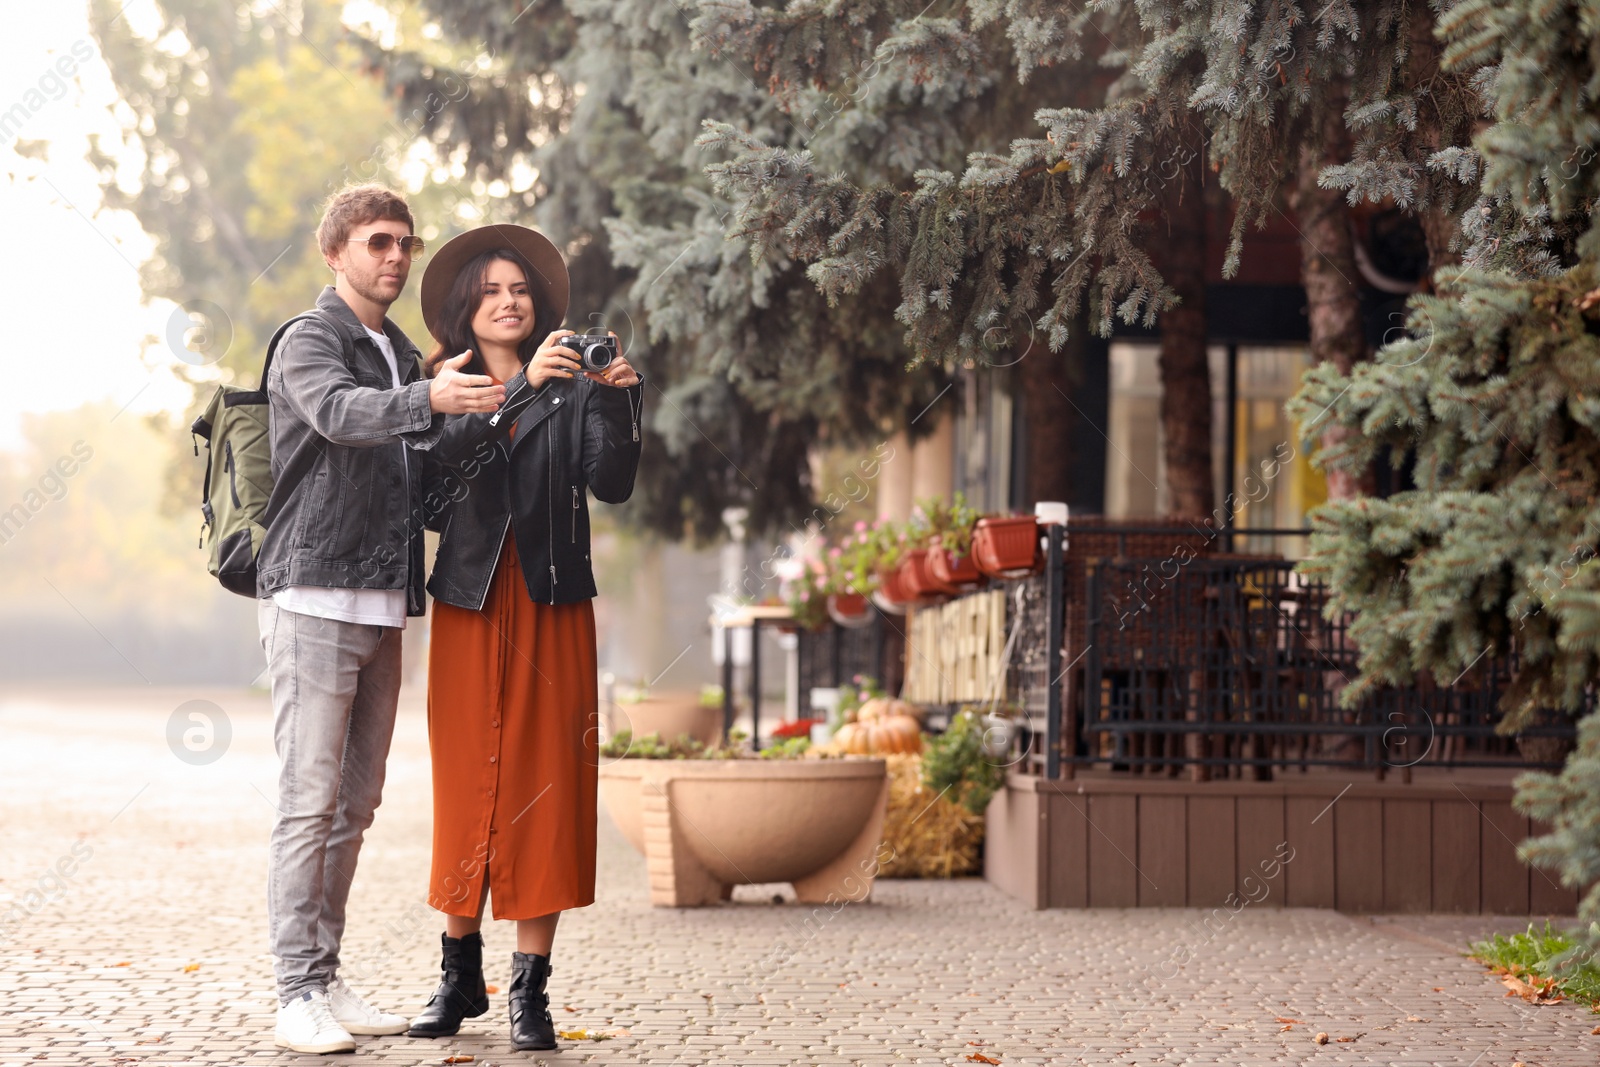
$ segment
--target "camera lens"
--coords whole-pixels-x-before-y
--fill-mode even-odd
[[[602,371],[608,367],[612,359],[611,349],[607,339],[588,345],[584,351],[584,361],[586,365],[595,370]]]

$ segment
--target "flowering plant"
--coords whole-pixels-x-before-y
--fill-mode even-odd
[[[805,629],[813,631],[822,629],[828,621],[826,603],[829,576],[826,566],[819,560],[811,558],[795,558],[787,562],[783,581],[784,599],[798,625]]]
[[[918,544],[936,545],[959,557],[970,554],[973,529],[981,513],[967,504],[963,491],[956,491],[948,505],[940,498],[930,498],[919,501],[913,514],[913,519],[917,526]]]
[[[864,522],[858,521],[839,543],[827,550],[826,592],[833,594],[856,593],[869,596],[877,584],[877,564],[881,550],[876,530]]]

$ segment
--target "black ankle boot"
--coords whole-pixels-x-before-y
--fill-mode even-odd
[[[546,985],[551,968],[548,956],[514,952],[512,958],[513,978],[508,992],[512,1045],[515,1050],[552,1050],[557,1048]]]
[[[481,933],[475,932],[458,940],[442,934],[442,979],[426,1006],[413,1020],[407,1033],[413,1037],[442,1037],[456,1034],[465,1018],[481,1016],[488,1010],[489,1004],[482,968],[482,940]]]

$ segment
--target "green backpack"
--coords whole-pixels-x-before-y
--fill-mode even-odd
[[[274,487],[269,422],[268,373],[279,342],[292,325],[306,319],[319,318],[335,327],[348,361],[351,347],[348,334],[332,317],[315,311],[300,314],[280,325],[268,344],[259,389],[248,389],[233,385],[220,385],[204,413],[193,422],[190,433],[207,442],[208,454],[201,504],[204,521],[198,547],[209,549],[208,570],[229,591],[254,598],[256,594],[256,562],[270,517],[267,510]],[[297,480],[290,471],[286,480]]]

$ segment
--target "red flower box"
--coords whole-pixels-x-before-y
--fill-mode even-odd
[[[841,626],[850,627],[858,627],[866,625],[870,620],[871,607],[866,597],[860,593],[848,592],[849,593],[830,594],[827,601],[827,610],[834,622]]]
[[[970,591],[985,585],[985,578],[970,553],[958,556],[943,547],[933,547],[928,552],[928,564],[931,575],[942,584],[958,591]]]
[[[907,587],[919,597],[942,595],[950,595],[959,591],[956,587],[940,581],[931,571],[929,563],[930,549],[916,549],[907,553],[905,560],[905,578]]]
[[[1043,568],[1043,559],[1039,544],[1037,520],[1032,516],[983,518],[977,522],[973,535],[973,556],[980,571],[993,578],[1017,578],[1036,573]]]
[[[918,596],[908,587],[905,576],[906,568],[904,562],[894,567],[880,572],[879,592],[891,603],[900,605],[912,603]]]

